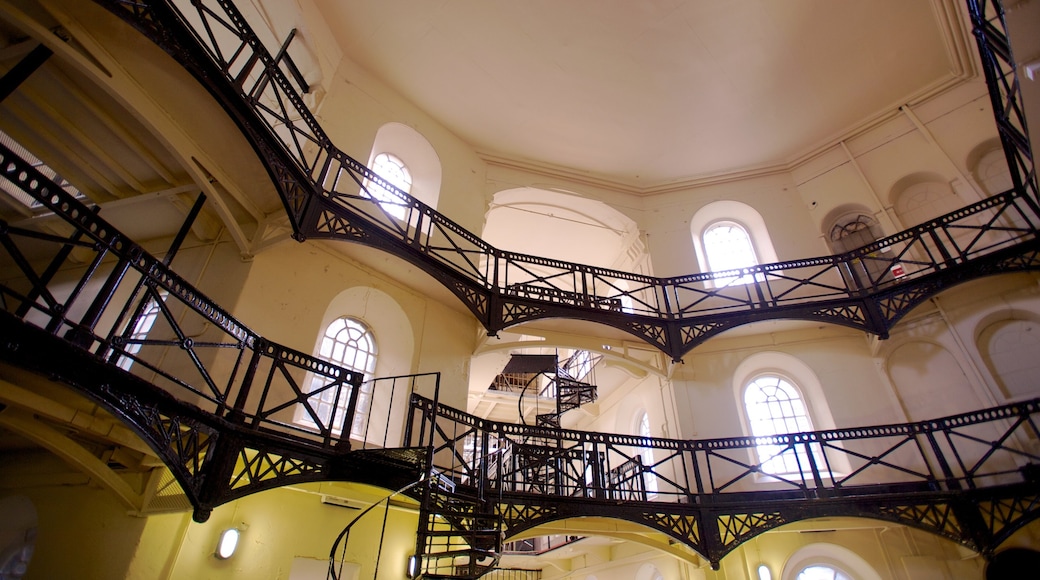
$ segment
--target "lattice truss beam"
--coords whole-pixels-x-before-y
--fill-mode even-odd
[[[737,285],[716,284],[715,279],[728,273],[655,278],[498,250],[436,211],[403,192],[336,147],[307,108],[294,81],[287,74],[285,50],[273,54],[264,47],[234,4],[225,0],[201,0],[193,4],[184,25],[162,0],[137,1],[98,0],[179,59],[211,92],[250,139],[279,189],[297,238],[317,237],[357,242],[383,249],[416,264],[451,290],[493,335],[508,327],[548,317],[580,318],[620,328],[679,360],[693,348],[726,329],[768,318],[819,320],[860,329],[884,337],[910,307],[953,284],[992,273],[1039,269],[1034,243],[1040,220],[1036,178],[1017,77],[1001,6],[996,0],[967,0],[1001,138],[1016,188],[846,254],[755,266],[744,271],[754,282]]]

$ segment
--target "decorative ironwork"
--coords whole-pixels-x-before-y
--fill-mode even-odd
[[[1040,437],[1040,399],[930,421],[761,437],[682,441],[567,430],[493,422],[414,396],[410,424],[437,426],[429,429],[411,429],[410,445],[422,447],[433,441],[432,469],[458,493],[498,498],[497,512],[510,535],[555,519],[585,515],[620,518],[657,527],[681,540],[715,563],[745,540],[779,525],[807,518],[842,515],[886,519],[926,529],[987,553],[1013,528],[1040,515],[1040,455],[1025,443]],[[784,474],[767,469],[774,457],[790,456],[799,471]],[[655,459],[651,466],[640,461],[643,449],[650,449]],[[653,476],[657,492],[648,494],[643,482]],[[767,492],[759,486],[762,479],[771,483]],[[767,457],[760,454],[764,444],[771,448]]]
[[[643,517],[647,525],[657,528],[682,541],[687,545],[697,547],[701,545],[699,528],[696,516],[663,512],[644,512]]]
[[[1040,495],[1036,494],[1027,495],[979,502],[979,510],[993,538],[999,541],[1007,538],[1016,530],[1040,515]]]
[[[986,268],[979,259],[1000,250],[1025,251],[1025,243],[1036,239],[1040,218],[1035,171],[1002,11],[996,0],[968,0],[998,127],[1015,188],[845,254],[749,267],[743,273],[752,282],[717,286],[729,273],[707,273],[669,278],[656,278],[498,250],[382,178],[332,144],[280,66],[285,51],[271,55],[230,0],[198,0],[189,19],[161,0],[98,0],[170,52],[210,90],[241,128],[270,172],[292,221],[296,239],[318,236],[370,244],[395,254],[432,273],[468,305],[491,335],[512,325],[543,317],[570,317],[596,321],[632,333],[678,360],[717,329],[712,324],[724,315],[730,327],[772,317],[833,321],[886,336],[893,323],[913,304],[954,283],[1008,269]],[[1040,265],[1033,259],[1019,261],[1014,268],[1037,269]],[[470,301],[470,297],[491,295],[486,306]]]
[[[760,512],[756,513],[736,514],[723,514],[718,516],[717,524],[723,550],[729,551],[744,541],[769,529],[788,523],[780,512]]]
[[[511,502],[496,504],[496,512],[503,522],[506,535],[513,535],[537,525],[558,519],[560,513],[558,505],[550,504],[524,504]]]
[[[450,287],[492,332],[539,317],[564,316],[602,322],[636,335],[677,359],[716,331],[769,317],[829,319],[883,334],[916,303],[953,284],[992,273],[1040,269],[1040,197],[1002,8],[995,0],[967,0],[1015,188],[845,254],[747,268],[748,284],[717,284],[728,272],[657,278],[501,251],[390,184],[333,146],[283,71],[285,49],[272,57],[230,0],[196,0],[190,20],[163,0],[99,0],[170,53],[202,82],[240,127],[271,175],[298,237],[331,237],[370,244],[410,260]],[[426,467],[419,549],[432,576],[475,578],[497,562],[503,521],[510,531],[567,514],[609,515],[657,525],[703,551],[712,563],[750,537],[788,521],[823,515],[868,515],[926,528],[988,553],[1008,534],[1039,514],[1038,455],[1018,442],[1036,438],[1040,399],[922,423],[749,438],[676,441],[493,423],[440,405],[416,396],[404,444],[429,450],[425,463],[384,456],[381,465],[398,465],[401,477]],[[356,399],[361,377],[258,336],[5,147],[0,149],[0,173],[69,223],[75,232],[66,238],[0,223],[3,254],[20,277],[0,284],[5,361],[50,374],[83,390],[127,420],[171,466],[201,518],[214,506],[247,493],[295,481],[359,474],[358,462],[380,455],[348,455],[350,442],[338,436],[354,411],[338,426],[318,421],[314,430],[302,429],[285,416],[294,408],[314,409],[300,377],[320,377],[318,390]],[[73,246],[95,252],[71,296],[49,286]],[[156,302],[162,323],[144,339],[128,339],[127,323],[146,298]],[[795,473],[769,473],[766,463],[782,453],[798,459]],[[55,249],[46,268],[28,258],[25,244]],[[406,214],[399,219],[368,189],[375,184]],[[639,460],[640,448],[652,448],[660,459],[647,466]],[[126,303],[110,303],[123,283],[133,288]],[[88,282],[99,282],[98,296],[80,296]],[[647,494],[643,481],[652,475],[659,486],[655,495]],[[774,457],[757,456],[762,444],[770,444]],[[758,492],[760,478],[768,479],[774,489]],[[211,333],[197,339],[191,323]],[[179,355],[183,365],[163,364]]]

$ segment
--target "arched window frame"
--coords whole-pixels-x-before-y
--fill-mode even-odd
[[[802,547],[789,556],[783,567],[779,580],[799,580],[799,575],[807,569],[816,566],[825,566],[840,571],[853,580],[881,580],[879,573],[860,555],[845,547],[833,544],[820,542],[809,544]]]
[[[320,359],[364,375],[364,380],[358,394],[353,421],[350,430],[350,436],[356,439],[365,439],[371,405],[372,377],[374,373],[378,354],[375,338],[370,327],[362,320],[349,316],[341,316],[328,323],[319,340],[315,354]],[[329,389],[310,402],[322,420],[327,423],[333,411],[332,407],[337,392]],[[341,433],[343,418],[349,403],[351,393],[349,388],[340,393],[332,425],[334,433]],[[307,412],[301,407],[296,410],[295,423],[314,429],[315,425]],[[324,384],[322,379],[316,376],[309,376],[306,382],[308,393]]]
[[[702,207],[690,218],[690,231],[694,249],[701,272],[710,271],[708,256],[705,250],[703,236],[710,226],[718,222],[731,222],[740,225],[748,236],[758,264],[766,264],[779,262],[776,252],[764,220],[759,212],[747,204],[732,200],[718,200]],[[724,285],[717,280],[706,280],[704,284],[706,288],[713,288]]]
[[[705,255],[710,271],[715,272],[722,272],[742,269],[759,265],[759,262],[753,239],[745,226],[734,220],[718,220],[708,225],[701,234],[701,238]],[[714,278],[713,282],[716,287],[751,283],[755,278],[750,274]],[[729,240],[715,239],[713,232],[720,231],[724,229],[729,230]],[[734,236],[732,232],[739,232],[739,236]]]
[[[749,356],[738,365],[732,376],[732,387],[740,426],[745,437],[753,437],[747,410],[744,404],[745,387],[758,377],[771,374],[783,376],[797,387],[807,409],[814,430],[836,429],[836,425],[821,383],[813,370],[802,360],[789,354],[772,351],[762,351]],[[830,472],[821,468],[820,475],[825,479],[851,472],[851,463],[846,455],[836,451],[825,454]],[[774,477],[766,473],[759,472],[755,477],[756,482],[766,483],[775,481]],[[755,448],[749,448],[748,453],[748,461],[753,464],[758,463],[758,455]],[[842,447],[841,442],[831,442],[831,446],[837,449]]]
[[[796,576],[796,580],[853,580],[853,577],[840,568],[827,563],[816,563],[805,566],[801,569]]]
[[[373,156],[370,167],[374,172],[406,194],[410,193],[412,185],[412,175],[407,165],[402,159],[391,153],[383,151]],[[399,220],[404,220],[408,213],[408,202],[392,191],[374,182],[366,181],[366,189],[369,195],[378,202],[385,212]]]
[[[796,382],[781,373],[767,372],[755,376],[744,385],[743,403],[751,437],[767,439],[771,436],[813,431],[814,427],[808,402]],[[791,449],[785,446],[768,443],[761,443],[756,446],[757,460],[763,473],[780,476],[810,473],[809,455],[804,446],[799,445]],[[817,464],[822,466],[818,456]]]
[[[647,438],[652,438],[649,416],[645,409],[641,409],[636,415],[636,422],[635,431],[640,437]],[[652,471],[644,471],[643,476],[643,482],[647,497],[649,499],[656,497],[658,492],[658,484],[656,472]],[[645,469],[650,469],[652,470],[655,462],[653,449],[649,447],[642,447],[639,451],[640,458]]]
[[[378,129],[372,144],[368,166],[385,178],[390,177],[381,173],[374,167],[377,155],[384,154],[393,156],[407,168],[411,179],[409,188],[401,188],[413,198],[434,209],[438,207],[442,177],[442,169],[440,159],[436,151],[427,139],[412,127],[398,122],[387,122]],[[418,212],[412,211],[410,206],[402,205],[402,200],[395,195],[389,194],[394,198],[394,202],[385,204],[396,213],[386,217],[395,220],[407,220],[409,227],[420,227],[424,230],[420,235],[428,235],[429,220],[421,220]]]

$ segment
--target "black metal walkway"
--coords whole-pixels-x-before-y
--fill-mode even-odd
[[[924,528],[987,554],[1040,512],[1038,400],[929,422],[748,439],[673,441],[486,422],[415,395],[405,440],[395,449],[353,450],[341,427],[351,425],[362,377],[258,336],[171,270],[9,150],[0,145],[0,173],[71,225],[69,237],[0,224],[4,263],[22,274],[0,284],[0,360],[70,384],[115,413],[157,451],[183,487],[201,521],[216,504],[292,482],[340,479],[404,486],[424,478],[420,544],[428,577],[474,577],[494,564],[503,532],[511,535],[553,519],[594,514],[621,517],[664,532],[714,562],[754,535],[790,521],[828,515],[870,516]],[[543,317],[582,318],[624,329],[677,359],[718,332],[757,320],[791,318],[828,321],[883,335],[916,304],[954,284],[986,275],[1040,268],[1040,207],[1031,155],[999,3],[968,0],[1015,189],[843,255],[764,265],[741,271],[755,280],[747,285],[715,287],[707,282],[732,272],[653,278],[498,250],[422,203],[396,192],[406,218],[397,219],[367,193],[368,183],[397,190],[331,144],[283,71],[285,55],[271,56],[229,0],[198,0],[189,21],[163,0],[98,0],[165,49],[202,81],[247,136],[278,187],[298,238],[321,237],[370,244],[413,262],[452,290],[491,332]],[[73,285],[54,281],[74,249],[93,256]],[[324,416],[316,409],[322,392],[347,402],[345,416]],[[153,307],[160,313],[147,338],[133,335],[134,320]],[[769,455],[792,454],[800,468],[789,474],[769,469]],[[293,417],[301,408],[315,426],[304,430]],[[653,449],[654,465],[643,465],[638,449]]]

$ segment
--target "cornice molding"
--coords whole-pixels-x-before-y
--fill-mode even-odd
[[[513,170],[639,197],[646,197],[677,192],[689,189],[791,172],[846,142],[864,134],[901,115],[900,108],[907,105],[916,108],[980,77],[977,59],[971,48],[972,38],[960,0],[931,0],[937,26],[945,47],[950,68],[948,75],[912,93],[852,125],[838,131],[816,144],[783,160],[713,173],[686,177],[649,185],[642,185],[630,180],[616,179],[546,162],[511,157],[490,151],[476,151],[477,156],[491,167]]]

